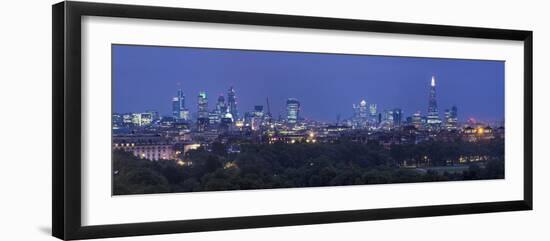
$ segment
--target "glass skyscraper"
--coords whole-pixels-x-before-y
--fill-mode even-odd
[[[287,116],[287,121],[289,124],[293,124],[297,123],[298,119],[299,119],[300,103],[296,98],[288,98],[286,102]]]
[[[234,119],[237,119],[238,117],[237,103],[237,99],[235,91],[233,87],[234,86],[231,86],[228,91],[228,98],[227,103],[229,111]]]
[[[198,96],[198,119],[197,119],[199,130],[204,130],[209,121],[208,100],[206,93],[207,92],[201,91]]]
[[[184,93],[182,89],[179,89],[176,96],[172,98],[172,116],[177,120],[188,120],[189,116],[188,110],[185,107],[185,97]]]
[[[441,123],[441,119],[440,119],[437,105],[436,94],[436,85],[435,78],[436,77],[432,76],[429,95],[429,99],[428,112],[426,117],[427,119],[427,125],[429,130],[435,130],[439,129]]]

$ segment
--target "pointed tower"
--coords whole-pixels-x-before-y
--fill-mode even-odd
[[[427,123],[428,130],[434,131],[439,129],[441,123],[441,119],[440,119],[437,105],[436,94],[436,81],[434,76],[432,76],[431,81],[429,95],[428,111],[427,116]]]

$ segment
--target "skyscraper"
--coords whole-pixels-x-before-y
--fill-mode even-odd
[[[402,122],[402,110],[398,108],[395,108],[392,113],[393,117],[393,126],[396,127],[401,126]]]
[[[383,127],[388,128],[392,128],[394,125],[394,110],[392,109],[388,110],[384,110],[383,113],[384,113],[383,118]]]
[[[369,124],[372,126],[374,126],[378,124],[379,123],[378,119],[377,106],[378,105],[370,103],[372,104],[369,105]]]
[[[225,103],[225,99],[223,95],[221,95],[218,97],[217,106],[216,104],[216,109],[221,112],[225,112],[226,105]]]
[[[427,119],[427,126],[429,131],[438,130],[441,124],[441,119],[440,119],[437,105],[436,94],[436,85],[435,78],[436,77],[432,76],[429,95],[429,99],[428,112],[426,117]]]
[[[287,114],[287,121],[289,124],[293,124],[297,123],[298,119],[299,119],[300,103],[296,98],[288,98],[286,102]]]
[[[185,97],[184,93],[182,89],[179,89],[176,96],[172,98],[172,116],[177,120],[188,120],[189,118],[189,112],[185,107]]]
[[[221,94],[218,98],[216,105],[216,106],[213,112],[217,117],[218,122],[224,117],[227,111],[227,107],[226,105],[224,96]]]
[[[198,116],[197,123],[200,131],[204,130],[209,121],[208,102],[208,101],[206,93],[207,92],[201,91],[198,96]]]
[[[270,106],[269,99],[270,98],[266,97],[266,103],[267,111],[264,116],[264,119],[266,123],[271,123],[272,119],[271,109]]]
[[[369,116],[368,104],[367,103],[364,99],[360,101],[359,105],[357,105],[353,104],[354,114],[353,126],[357,128],[364,128],[368,126]]]
[[[228,91],[228,94],[227,107],[233,118],[234,119],[238,119],[237,100],[237,98],[233,86],[231,86]]]
[[[366,119],[368,115],[368,111],[367,108],[368,110],[367,102],[364,100],[362,100],[359,105],[359,117],[362,119]]]

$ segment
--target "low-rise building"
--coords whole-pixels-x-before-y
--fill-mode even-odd
[[[145,159],[153,161],[175,159],[176,156],[173,144],[167,139],[157,135],[138,135],[130,134],[128,135],[119,135],[113,136],[112,146],[113,144],[113,150],[121,150],[132,153],[134,156]]]

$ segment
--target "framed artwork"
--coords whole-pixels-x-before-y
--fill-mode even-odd
[[[53,5],[53,236],[63,239],[79,239],[328,223],[525,210],[532,210],[532,31],[527,31],[344,19],[66,1]]]

